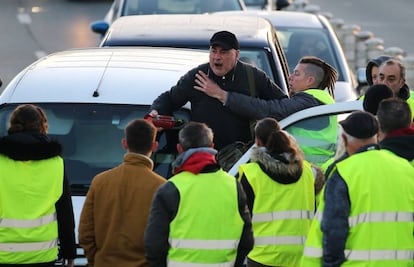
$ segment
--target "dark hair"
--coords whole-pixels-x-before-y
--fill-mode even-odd
[[[382,132],[386,134],[398,129],[410,127],[412,120],[412,115],[409,104],[405,101],[396,97],[386,99],[380,102],[377,113],[377,116],[379,123],[380,128]]]
[[[335,84],[338,78],[338,73],[336,69],[327,63],[323,60],[317,57],[311,56],[306,56],[299,59],[299,64],[308,64],[305,70],[305,74],[315,77],[315,86],[321,89],[327,88],[330,95],[334,98],[334,92]]]
[[[16,107],[16,108],[12,113],[10,117],[10,125],[8,130],[8,134],[20,132],[33,132],[46,133],[48,128],[46,115],[42,108],[38,106],[31,104],[23,104]]]
[[[276,119],[270,118],[266,118],[258,121],[255,127],[255,134],[256,138],[260,140],[264,145],[267,151],[272,154],[291,153],[290,161],[291,163],[299,159],[301,162],[303,158],[301,154],[297,145],[292,137],[288,136],[288,134],[281,130],[279,124]]]
[[[179,142],[183,149],[187,150],[191,148],[206,147],[210,147],[213,143],[213,133],[211,129],[204,123],[196,122],[189,122],[180,130],[179,135]]]
[[[145,120],[141,119],[135,119],[128,123],[125,129],[125,136],[129,151],[136,153],[145,154],[151,151],[154,142],[156,138],[157,130],[155,126],[151,123]]]

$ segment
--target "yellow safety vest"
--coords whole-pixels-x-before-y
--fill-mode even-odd
[[[234,266],[237,254],[237,250],[243,228],[244,223],[239,211],[238,204],[238,197],[236,179],[222,170],[212,173],[201,173],[196,175],[186,171],[180,173],[172,177],[169,181],[173,183],[178,189],[180,196],[180,201],[178,211],[176,216],[171,223],[169,237],[170,247],[167,260],[167,267],[174,267],[198,266],[209,267],[230,267]]]
[[[244,164],[239,167],[239,173],[244,175],[251,186],[253,190],[255,197],[252,215],[253,230],[255,239],[254,249],[248,254],[249,258],[261,264],[271,266],[298,266],[303,252],[304,243],[314,212],[315,203],[314,178],[310,163],[304,161],[303,166],[303,172],[300,178],[296,183],[288,184],[281,184],[276,182],[266,175],[261,169],[258,163],[250,163]]]
[[[299,122],[286,130],[294,136],[305,155],[306,160],[320,166],[330,158],[334,156],[337,139],[338,129],[337,116],[329,116],[329,119],[325,117],[321,118],[316,118],[311,121],[309,120],[304,123]],[[335,102],[328,92],[318,89],[309,89],[303,92],[308,93],[320,101],[325,104],[331,104]],[[321,123],[326,124],[327,127],[321,128]]]
[[[56,260],[58,253],[57,242],[58,238],[58,234],[55,204],[62,195],[63,187],[64,168],[62,158],[57,156],[49,159],[29,161],[15,161],[1,154],[0,156],[0,263],[7,264],[29,264],[51,262]]]
[[[336,166],[338,171],[346,183],[348,188],[351,205],[349,220],[350,227],[344,253],[347,260],[340,266],[389,267],[413,267],[414,257],[414,240],[413,236],[414,226],[414,170],[407,161],[386,151],[378,150],[372,150],[356,154],[340,162]],[[322,266],[316,261],[322,257],[322,234],[317,222],[313,228],[317,231],[309,233],[301,266]],[[379,194],[374,192],[387,192]]]

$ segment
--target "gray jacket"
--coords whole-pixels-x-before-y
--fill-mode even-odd
[[[255,98],[235,92],[229,92],[225,106],[233,112],[237,114],[252,120],[262,119],[266,117],[272,117],[278,120],[280,120],[295,112],[311,107],[322,105],[323,103],[310,94],[303,92],[296,93],[290,98],[266,100]]]

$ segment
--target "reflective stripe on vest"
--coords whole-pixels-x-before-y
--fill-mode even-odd
[[[167,266],[170,267],[233,267],[235,262],[235,261],[228,262],[222,263],[203,263],[199,264],[195,263],[177,262],[176,261],[168,260],[167,262]]]
[[[265,222],[277,220],[294,219],[312,219],[312,218],[314,214],[312,211],[303,211],[300,210],[296,211],[284,211],[265,213],[257,214],[253,214],[252,220],[253,224],[255,222]]]
[[[255,241],[254,244],[258,246],[265,245],[303,245],[305,241],[306,237],[304,236],[273,236],[269,237],[255,237]]]
[[[173,248],[177,248],[184,249],[188,248],[193,249],[237,249],[239,242],[239,240],[199,240],[177,239],[169,239],[170,245]]]
[[[32,228],[42,226],[50,223],[56,220],[56,213],[52,213],[54,214],[47,215],[37,219],[27,220],[10,219],[0,218],[0,227],[4,227],[23,228]]]
[[[384,260],[407,260],[414,259],[414,250],[345,250],[344,253],[347,260],[363,261]],[[316,248],[305,247],[304,252],[304,256],[314,257],[321,258],[323,251],[322,249]]]
[[[50,249],[56,246],[57,246],[57,239],[54,240],[42,242],[28,243],[14,243],[0,244],[0,251],[11,252],[22,252],[37,251]]]
[[[355,226],[358,224],[362,223],[379,222],[412,222],[414,217],[414,213],[406,212],[374,212],[370,213],[362,213],[356,216],[349,218],[349,223],[350,227]]]

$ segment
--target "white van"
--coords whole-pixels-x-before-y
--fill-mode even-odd
[[[208,62],[208,52],[182,49],[138,47],[140,48],[93,48],[65,51],[52,54],[37,61],[26,68],[11,81],[0,96],[0,136],[6,135],[10,113],[20,104],[29,103],[41,106],[46,112],[49,125],[49,135],[63,143],[63,156],[72,191],[77,235],[77,226],[84,199],[92,179],[98,173],[113,167],[121,163],[125,152],[121,145],[124,128],[129,121],[136,118],[142,118],[148,113],[150,105],[157,96],[177,83],[180,77],[197,65]],[[161,133],[159,150],[154,155],[155,171],[165,177],[168,175],[170,163],[175,157],[176,140],[169,144],[164,136],[177,134],[178,130],[172,129]],[[76,266],[86,265],[86,260],[83,255],[83,251],[79,246]],[[184,108],[175,114],[177,118],[188,121],[189,117],[188,109]]]

